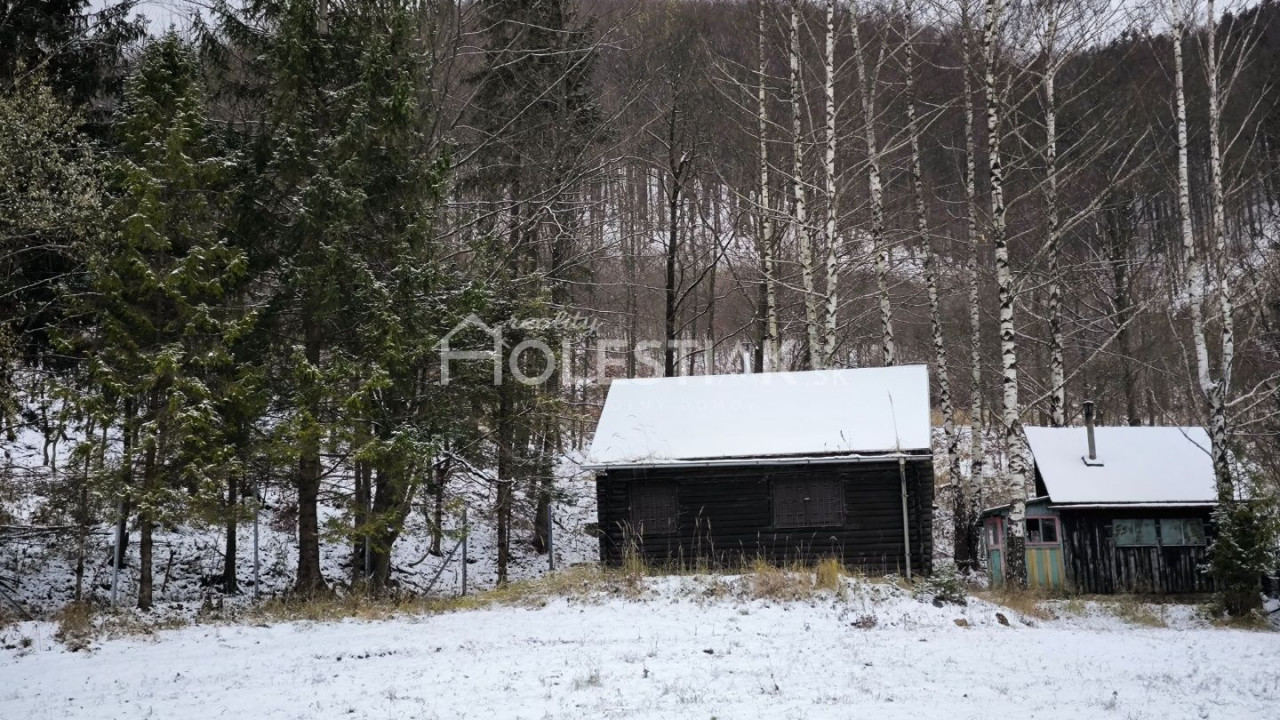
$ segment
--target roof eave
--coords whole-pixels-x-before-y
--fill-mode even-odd
[[[932,455],[923,451],[868,454],[830,455],[812,456],[766,456],[687,460],[672,459],[595,463],[584,463],[581,467],[587,470],[598,471],[643,468],[647,469],[716,467],[720,466],[801,465],[838,464],[893,461],[898,459],[911,460],[932,459]]]

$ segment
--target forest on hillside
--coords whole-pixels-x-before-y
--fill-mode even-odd
[[[138,607],[153,605],[153,533],[193,522],[236,529],[267,489],[287,496],[298,547],[296,591],[395,586],[390,555],[412,513],[434,519],[434,547],[462,475],[489,487],[501,582],[515,542],[543,551],[558,463],[587,439],[610,378],[929,364],[941,486],[961,566],[977,563],[977,511],[1011,501],[1009,573],[1016,579],[1030,479],[1022,426],[1074,424],[1093,400],[1103,424],[1196,425],[1209,429],[1221,507],[1214,570],[1244,606],[1274,555],[1274,499],[1280,479],[1280,3],[1071,0],[217,0],[187,28],[147,27],[131,0],[93,10],[87,1],[16,2],[0,4],[0,434],[7,453],[0,484],[0,534],[42,530],[84,551],[89,529],[109,525],[139,545]],[[347,577],[321,573],[321,543],[351,548]],[[498,360],[447,359],[440,348],[481,353],[500,328]],[[223,592],[237,593],[234,548],[226,548]],[[14,447],[35,437],[40,457],[21,461]],[[338,522],[322,522],[321,504],[338,509]]]

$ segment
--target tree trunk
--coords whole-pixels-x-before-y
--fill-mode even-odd
[[[239,593],[237,577],[237,514],[239,498],[239,479],[233,475],[228,478],[227,497],[225,509],[226,534],[222,580],[223,592],[229,595]]]
[[[791,182],[793,194],[793,232],[799,247],[806,330],[806,368],[812,369],[820,366],[820,351],[819,324],[814,273],[814,259],[810,229],[808,225],[806,202],[806,190],[803,178],[804,170],[804,143],[801,106],[802,96],[799,19],[799,0],[791,0],[789,55],[792,129],[792,154],[793,164]]]
[[[1112,266],[1113,297],[1112,302],[1116,312],[1117,333],[1116,338],[1117,350],[1122,363],[1121,376],[1122,387],[1125,399],[1126,421],[1131,427],[1143,424],[1138,407],[1139,395],[1137,384],[1137,374],[1134,368],[1132,334],[1129,324],[1133,316],[1132,283],[1129,268],[1132,258],[1130,247],[1133,237],[1133,198],[1126,197],[1121,207],[1114,209],[1108,213],[1107,231],[1109,238],[1110,255],[1109,260]]]
[[[92,453],[85,453],[84,470],[80,482],[75,516],[77,525],[77,552],[75,570],[75,578],[74,601],[79,604],[83,599],[83,585],[90,517],[89,506],[89,479]],[[85,424],[85,440],[93,440],[93,422],[90,418]]]
[[[150,610],[153,605],[153,540],[155,496],[157,492],[157,451],[158,433],[152,435],[147,443],[144,457],[142,501],[139,508],[140,548],[139,581],[137,607],[141,610]],[[157,422],[156,418],[158,407],[156,392],[152,390],[149,404],[148,415],[152,422]]]
[[[825,136],[826,144],[824,162],[825,193],[827,206],[824,239],[827,248],[826,267],[826,298],[824,334],[820,355],[822,367],[830,367],[834,358],[838,320],[838,244],[836,233],[838,202],[836,184],[836,158],[837,140],[835,86],[835,14],[836,0],[827,0],[826,15],[825,74],[824,96],[825,100]]]
[[[1231,501],[1234,497],[1227,455],[1224,383],[1212,379],[1206,335],[1206,320],[1204,316],[1204,271],[1196,250],[1192,224],[1189,171],[1187,114],[1183,44],[1186,19],[1179,3],[1174,2],[1174,42],[1177,139],[1178,143],[1179,216],[1196,362],[1196,372],[1200,388],[1206,397],[1209,414],[1211,450],[1220,501]],[[1217,87],[1212,40],[1209,40],[1211,128],[1211,182],[1214,186],[1213,230],[1216,251],[1220,226],[1219,222],[1218,195],[1221,191],[1220,160],[1217,150]],[[1230,322],[1223,327],[1224,341],[1230,334]],[[1230,299],[1224,295],[1223,306],[1229,308]],[[1224,362],[1228,346],[1223,344]]]
[[[759,371],[780,371],[782,366],[777,303],[777,279],[775,263],[775,225],[772,217],[767,136],[768,115],[767,110],[764,0],[759,0],[758,15],[758,107],[757,126],[759,163],[758,228],[763,280],[762,286],[764,317],[764,333],[756,365]]]
[[[144,511],[139,514],[140,546],[139,583],[138,590],[137,607],[141,610],[150,610],[153,605],[153,524],[148,511]]]
[[[1062,427],[1066,425],[1065,368],[1061,295],[1059,272],[1060,238],[1060,223],[1058,203],[1058,188],[1055,77],[1057,69],[1054,47],[1056,28],[1056,4],[1052,4],[1051,16],[1046,34],[1046,47],[1049,57],[1047,61],[1049,65],[1042,80],[1045,104],[1046,144],[1045,148],[1046,178],[1046,209],[1048,229],[1047,252],[1049,283],[1048,313],[1050,364],[1050,414],[1052,427]]]
[[[318,500],[322,471],[320,452],[321,442],[319,420],[322,410],[317,401],[308,399],[307,411],[310,416],[311,426],[304,429],[299,438],[299,460],[296,484],[298,495],[298,566],[295,590],[301,594],[310,594],[327,589],[320,566],[319,532],[318,525]],[[321,356],[321,329],[308,308],[303,321],[304,349],[305,359],[314,368],[319,368]]]
[[[1002,419],[1008,456],[1008,477],[1007,488],[1011,504],[1007,523],[1006,581],[1015,586],[1026,587],[1027,571],[1025,555],[1025,504],[1027,496],[1025,458],[1022,448],[1017,367],[1017,340],[1015,335],[1013,278],[1010,264],[1003,190],[1003,172],[1000,143],[1000,102],[996,81],[996,35],[998,31],[1003,0],[987,0],[983,46],[985,62],[985,92],[991,196],[991,232],[994,249],[999,301],[1002,367]]]
[[[438,557],[442,556],[443,518],[446,486],[448,475],[447,465],[432,464],[430,471],[432,475],[431,491],[433,496],[432,519],[430,534],[430,554]]]
[[[495,512],[497,541],[497,583],[500,587],[508,582],[508,567],[510,560],[510,524],[512,512],[512,505],[514,462],[513,446],[514,440],[513,402],[510,381],[505,380],[499,387],[498,438],[498,476]]]
[[[889,271],[890,251],[885,234],[885,218],[879,148],[875,123],[875,101],[876,77],[870,76],[861,40],[859,24],[855,16],[851,35],[856,69],[858,73],[861,105],[867,154],[869,194],[872,214],[871,242],[876,254],[875,269],[882,335],[881,341],[884,366],[894,366],[897,361],[892,316],[892,307],[889,292]],[[885,44],[882,42],[875,68],[877,77],[883,62]]]
[[[536,506],[533,524],[532,548],[539,554],[547,553],[550,549],[547,528],[551,513],[551,504],[554,492],[553,478],[548,474],[540,473],[533,483],[536,502]],[[540,445],[543,458],[554,457],[553,428],[548,426],[543,428],[542,439]],[[538,463],[540,468],[544,467],[545,463]]]
[[[370,577],[376,589],[387,589],[391,584],[392,559],[394,545],[400,534],[416,493],[416,476],[412,464],[398,464],[393,468],[376,468],[373,475],[373,494],[372,517],[376,523],[370,534]]]
[[[353,520],[351,552],[351,578],[353,583],[366,579],[370,571],[368,550],[370,546],[368,536],[372,497],[372,466],[367,460],[359,459],[353,463]],[[362,449],[370,442],[369,423],[366,419],[357,419],[355,423],[353,445],[355,449]]]
[[[985,447],[981,317],[979,264],[981,235],[978,226],[978,204],[976,186],[976,169],[975,110],[973,101],[971,40],[973,32],[968,0],[962,0],[963,87],[965,114],[965,174],[966,236],[970,249],[967,267],[971,376],[970,421],[970,442],[971,464],[968,484],[963,494],[967,500],[956,516],[957,561],[976,568],[978,539],[977,520],[985,490]]]
[[[1222,98],[1219,87],[1219,73],[1223,62],[1216,48],[1217,22],[1215,0],[1207,0],[1208,26],[1205,33],[1208,85],[1211,204],[1213,255],[1208,264],[1217,287],[1221,330],[1219,371],[1217,380],[1208,392],[1211,423],[1211,447],[1220,503],[1235,500],[1234,484],[1229,457],[1229,434],[1226,411],[1234,360],[1234,324],[1226,241],[1225,203],[1220,131]]]
[[[665,347],[664,352],[664,377],[674,377],[677,373],[677,351],[678,291],[677,263],[679,250],[679,230],[684,174],[689,160],[688,156],[678,156],[676,146],[676,125],[678,121],[678,109],[672,108],[668,125],[668,149],[671,177],[667,195],[667,241],[665,249],[664,318]]]
[[[128,521],[133,505],[130,494],[134,479],[133,454],[136,443],[136,422],[134,417],[135,407],[133,398],[127,397],[123,400],[122,447],[121,472],[124,496],[121,500],[122,511],[116,521],[115,531],[117,540],[113,560],[113,568],[125,568],[129,540]]]
[[[929,227],[923,177],[915,89],[915,76],[918,60],[915,49],[913,33],[914,11],[911,0],[907,0],[903,10],[907,36],[904,40],[907,58],[906,77],[907,115],[918,244],[923,252],[923,262],[929,309],[931,335],[934,353],[934,369],[943,421],[943,457],[953,495],[953,510],[960,516],[964,516],[966,504],[963,482],[960,475],[958,440],[951,394],[947,353],[944,339],[935,254]],[[957,551],[955,559],[958,564],[969,559],[972,550],[968,547],[968,535],[962,524],[958,524],[955,541]]]

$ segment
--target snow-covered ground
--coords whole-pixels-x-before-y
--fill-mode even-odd
[[[684,578],[647,579],[638,598],[604,588],[507,606],[367,622],[196,625],[151,636],[97,641],[86,651],[70,652],[53,638],[53,623],[25,623],[0,631],[0,712],[0,718],[307,718],[770,718],[1037,718],[1265,718],[1280,712],[1276,634],[1212,629],[1184,606],[1169,613],[1170,628],[1141,628],[1090,610],[1062,619],[1031,620],[980,600],[937,607],[891,585],[849,581],[844,596],[825,593],[794,601],[761,600],[743,589],[749,578]]]

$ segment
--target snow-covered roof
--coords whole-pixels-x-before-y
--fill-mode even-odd
[[[1084,459],[1088,454],[1087,430],[1083,427],[1058,428],[1026,427],[1025,432],[1032,454],[1054,504],[1175,504],[1216,502],[1216,491],[1207,433],[1199,427],[1141,427],[1119,426],[1095,428],[1097,464],[1086,465]]]
[[[930,412],[927,368],[923,364],[898,367],[621,380],[612,382],[587,460],[589,466],[649,465],[789,457],[882,454],[930,449]]]

